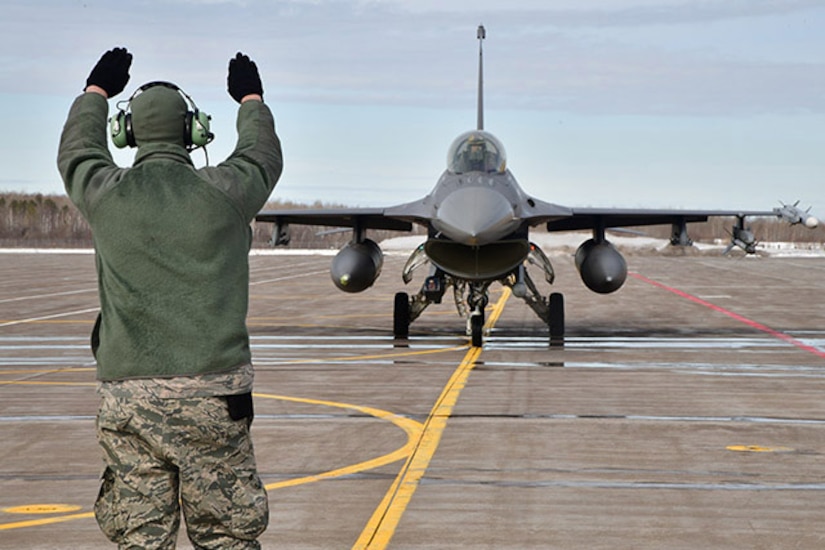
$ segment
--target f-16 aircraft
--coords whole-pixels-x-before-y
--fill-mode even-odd
[[[271,245],[288,245],[290,224],[352,228],[352,238],[331,261],[331,276],[336,287],[347,292],[360,292],[372,286],[382,270],[383,254],[379,246],[365,234],[376,229],[411,231],[415,223],[428,229],[427,239],[410,256],[402,272],[402,280],[408,285],[415,270],[428,264],[429,271],[420,290],[412,296],[405,292],[395,294],[393,328],[396,337],[408,337],[410,324],[431,304],[439,304],[448,288],[452,287],[458,313],[466,318],[472,346],[480,346],[490,286],[496,281],[512,289],[513,295],[519,297],[548,325],[551,343],[564,342],[564,309],[562,293],[541,294],[527,267],[536,268],[548,283],[554,283],[554,270],[544,252],[529,240],[529,228],[544,225],[548,231],[592,230],[592,237],[583,242],[575,254],[575,264],[586,287],[597,293],[613,293],[624,284],[628,268],[622,255],[605,237],[606,230],[621,227],[672,224],[672,245],[691,246],[686,224],[705,221],[712,216],[737,217],[730,244],[755,253],[755,237],[744,225],[747,217],[777,217],[790,223],[816,227],[819,221],[795,204],[767,211],[678,210],[591,208],[573,208],[542,201],[524,192],[507,166],[504,146],[497,138],[483,128],[483,40],[487,37],[483,25],[478,28],[479,47],[477,128],[459,135],[448,149],[448,166],[430,193],[417,201],[384,208],[357,208],[260,211],[255,220],[275,223]]]

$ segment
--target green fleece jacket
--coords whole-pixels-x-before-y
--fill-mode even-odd
[[[266,202],[282,171],[281,148],[270,109],[260,101],[248,101],[240,105],[237,118],[238,142],[229,159],[216,166],[196,169],[182,144],[155,142],[140,144],[132,168],[119,168],[113,161],[107,145],[107,99],[95,93],[86,93],[75,99],[62,133],[57,162],[69,196],[90,224],[94,235],[101,313],[97,335],[100,341],[96,353],[98,380],[107,381],[155,377],[192,376],[228,371],[251,360],[246,319],[248,304],[248,254],[251,243],[250,221]]]

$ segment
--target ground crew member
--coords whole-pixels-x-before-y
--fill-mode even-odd
[[[246,319],[248,303],[248,253],[251,243],[250,222],[269,197],[282,171],[282,155],[271,112],[262,100],[263,88],[256,64],[240,52],[228,63],[228,92],[240,105],[237,116],[238,141],[233,152],[222,164],[195,169],[188,150],[211,140],[207,118],[184,92],[170,82],[141,86],[109,126],[115,144],[138,147],[132,168],[116,167],[106,143],[108,99],[122,92],[128,82],[132,56],[125,48],[115,48],[103,54],[71,108],[60,141],[57,164],[69,196],[91,226],[94,240],[101,312],[92,335],[101,402],[97,422],[98,439],[104,451],[106,467],[94,511],[102,531],[121,548],[162,549],[175,547],[182,505],[188,536],[196,548],[244,549],[261,547],[256,539],[268,525],[267,495],[257,472],[250,434],[253,374]]]

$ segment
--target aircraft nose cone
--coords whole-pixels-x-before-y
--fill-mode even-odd
[[[433,225],[450,239],[468,245],[479,246],[498,240],[512,232],[518,227],[519,222],[514,213],[513,207],[503,195],[491,188],[481,187],[469,187],[456,190],[445,197],[437,210]]]

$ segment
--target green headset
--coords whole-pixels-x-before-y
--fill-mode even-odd
[[[183,139],[188,151],[198,147],[203,147],[214,139],[214,135],[210,131],[210,123],[211,117],[198,109],[191,97],[173,83],[162,81],[152,81],[139,87],[126,102],[125,108],[120,108],[117,114],[110,119],[110,135],[115,146],[120,148],[137,146],[132,126],[131,113],[129,109],[132,100],[139,94],[155,86],[163,86],[175,90],[185,98],[191,108],[185,115],[185,123]]]

